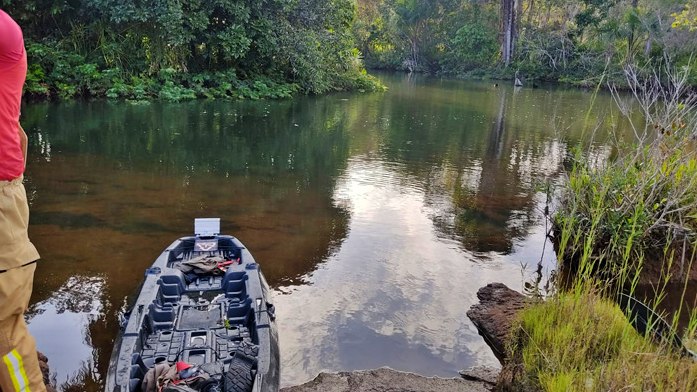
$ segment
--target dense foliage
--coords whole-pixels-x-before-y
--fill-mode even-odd
[[[353,31],[369,68],[399,69],[464,76],[481,75],[512,77],[516,71],[528,79],[568,81],[591,85],[599,81],[601,75],[607,75],[617,81],[622,81],[623,68],[628,64],[654,64],[669,56],[676,65],[686,65],[697,47],[696,15],[697,3],[693,0],[479,0],[473,1],[451,0],[358,0],[358,19]],[[512,54],[510,65],[506,68],[503,54],[507,28],[511,28]],[[692,74],[691,84],[697,84],[697,74]]]
[[[175,0],[171,1],[111,0],[74,0],[60,1],[38,0],[0,0],[0,6],[15,18],[24,30],[30,65],[26,93],[35,96],[102,96],[138,99],[157,97],[174,100],[198,97],[285,97],[295,92],[318,93],[350,89],[373,89],[378,85],[362,68],[351,30],[355,14],[355,3],[350,0]]]

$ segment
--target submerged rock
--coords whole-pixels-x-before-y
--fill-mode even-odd
[[[480,303],[473,305],[466,314],[477,328],[479,333],[492,350],[494,354],[501,363],[505,365],[506,357],[506,344],[511,332],[512,325],[519,311],[525,307],[531,300],[527,297],[501,283],[491,283],[479,289],[477,293]]]
[[[386,368],[351,372],[329,373],[321,373],[313,380],[301,385],[282,389],[281,392],[459,392],[463,391],[480,392],[488,392],[493,390],[493,385],[483,381],[474,381],[457,378],[445,379],[447,378],[425,377],[410,373],[401,372]]]

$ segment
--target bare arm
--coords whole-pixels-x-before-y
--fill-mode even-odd
[[[27,151],[28,139],[26,134],[24,130],[21,125],[21,124],[18,123],[18,127],[20,140],[20,145],[23,153],[24,159],[24,165],[26,168],[27,160]]]

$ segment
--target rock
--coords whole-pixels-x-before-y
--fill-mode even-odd
[[[507,340],[510,335],[512,325],[518,312],[526,306],[532,300],[518,292],[512,290],[502,283],[492,283],[479,289],[477,293],[480,303],[473,305],[466,314],[477,328],[479,333],[492,350],[494,354],[501,363],[505,365],[506,357],[506,344]]]
[[[471,381],[478,381],[487,383],[492,385],[496,385],[500,370],[484,366],[478,366],[462,370],[459,373],[463,379]]]
[[[463,391],[478,392],[488,392],[494,389],[490,383],[479,381],[473,381],[457,378],[448,378],[425,377],[411,373],[399,372],[385,367],[380,369],[337,373],[321,373],[313,380],[302,385],[281,389],[281,392],[459,392]]]

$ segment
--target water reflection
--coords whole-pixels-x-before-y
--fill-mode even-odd
[[[29,330],[35,338],[37,345],[49,359],[52,378],[66,391],[72,385],[98,384],[101,378],[97,366],[97,352],[99,348],[93,345],[90,327],[104,318],[103,293],[105,282],[103,278],[80,276],[71,276],[59,289],[52,293],[48,299],[32,304],[27,313],[29,320]]]
[[[351,159],[347,170],[338,183],[335,197],[338,203],[351,206],[351,229],[339,252],[331,257],[312,277],[313,285],[296,288],[288,295],[276,298],[282,330],[282,357],[290,372],[284,373],[285,383],[290,384],[308,379],[320,370],[345,369],[361,369],[379,366],[388,366],[429,375],[453,375],[466,363],[493,363],[491,355],[472,325],[466,321],[464,313],[474,299],[480,283],[492,280],[503,281],[516,287],[520,285],[519,267],[515,264],[482,266],[475,263],[474,257],[448,242],[439,241],[430,217],[433,211],[424,204],[425,192],[418,188],[404,189],[401,185],[405,180],[400,165],[391,165],[368,157],[359,156]]]
[[[221,216],[224,231],[237,235],[253,252],[277,293],[284,385],[308,380],[321,370],[344,370],[384,366],[431,375],[453,376],[458,369],[476,364],[495,364],[495,359],[464,315],[482,284],[497,280],[518,289],[529,274],[520,267],[542,261],[548,269],[555,261],[549,251],[541,258],[546,236],[541,212],[546,199],[538,184],[557,180],[570,147],[578,142],[590,98],[582,92],[506,89],[478,83],[384,77],[391,90],[385,94],[337,95],[268,102],[197,101],[188,103],[135,105],[102,101],[28,105],[23,111],[25,128],[29,131],[31,150],[26,182],[32,209],[30,233],[44,259],[38,267],[30,322],[52,364],[62,362],[56,372],[65,389],[98,391],[118,326],[116,315],[136,289],[145,268],[173,238],[191,233],[193,217]],[[49,324],[83,326],[50,331]],[[95,298],[87,308],[78,298]],[[599,136],[596,151],[606,151]],[[609,97],[601,95],[597,101],[610,103]],[[59,303],[83,304],[60,308]]]

